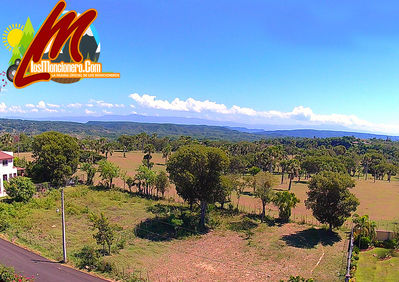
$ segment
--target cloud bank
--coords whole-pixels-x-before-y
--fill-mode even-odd
[[[213,101],[207,100],[202,101],[191,98],[184,100],[176,98],[171,101],[158,99],[154,96],[146,94],[142,95],[135,93],[128,96],[132,99],[141,107],[158,110],[162,110],[180,112],[200,113],[206,115],[213,114],[213,117],[219,119],[223,118],[230,121],[245,121],[252,124],[290,124],[299,126],[329,125],[343,127],[348,129],[393,134],[399,134],[399,125],[391,124],[378,124],[360,118],[355,115],[335,114],[321,114],[315,113],[310,107],[298,106],[294,107],[292,111],[284,112],[275,110],[263,111],[258,111],[251,108],[234,105],[230,107]]]

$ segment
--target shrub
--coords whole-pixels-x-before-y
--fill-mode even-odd
[[[12,282],[16,281],[20,282],[31,281],[33,280],[19,275],[15,273],[15,271],[13,268],[7,267],[0,265],[0,281],[5,282]]]
[[[97,269],[100,259],[99,261],[100,256],[97,250],[90,246],[84,246],[80,252],[74,255],[78,258],[78,262],[77,266],[81,269],[86,269],[90,271]]]
[[[7,194],[11,198],[15,201],[22,202],[26,202],[30,200],[36,192],[36,188],[30,178],[24,177],[15,177],[17,178],[13,178],[8,182],[4,182],[5,189]]]
[[[367,237],[363,237],[359,236],[358,237],[355,241],[354,244],[360,248],[361,249],[365,249],[369,248],[372,244],[371,239]]]
[[[383,241],[383,247],[387,249],[395,249],[397,246],[397,242],[393,240],[385,240],[387,241]]]

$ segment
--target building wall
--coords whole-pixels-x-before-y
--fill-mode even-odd
[[[382,241],[391,240],[394,238],[395,233],[391,231],[381,230],[377,230],[376,233],[377,237],[376,235],[378,241]]]
[[[6,195],[4,188],[4,182],[12,178],[17,176],[17,168],[14,167],[13,158],[11,158],[7,160],[0,160],[0,197],[2,197]],[[13,152],[4,152],[6,153],[13,156]]]

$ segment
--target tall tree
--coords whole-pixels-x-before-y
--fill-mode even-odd
[[[170,174],[170,178],[176,186],[177,193],[185,200],[191,203],[199,202],[201,209],[200,226],[204,229],[207,204],[215,202],[220,189],[220,175],[228,168],[229,160],[225,152],[218,148],[202,146],[203,145],[190,145],[179,148],[170,158],[167,165],[167,170]]]
[[[298,175],[300,168],[300,164],[298,160],[296,159],[290,159],[287,164],[286,170],[289,176],[289,185],[288,190],[290,191],[291,189],[292,181],[294,178],[294,177]]]
[[[265,216],[265,210],[266,204],[272,201],[273,199],[274,194],[272,188],[276,183],[276,182],[273,175],[269,172],[259,172],[255,177],[255,188],[256,186],[255,192],[255,196],[260,199],[262,204],[262,209],[261,220],[263,223]]]
[[[168,143],[162,150],[162,156],[165,160],[165,162],[166,164],[171,154],[172,148],[170,144]]]
[[[348,190],[356,185],[349,175],[328,171],[324,171],[312,177],[312,178],[309,184],[309,191],[307,192],[308,198],[305,202],[307,208],[312,210],[316,219],[322,223],[327,223],[330,229],[341,226],[345,221],[356,209],[359,203],[358,199]]]
[[[168,189],[170,184],[169,185],[169,180],[167,175],[165,171],[160,171],[156,176],[155,182],[155,186],[157,191],[157,197],[159,192],[160,193],[161,193],[163,199],[165,193]]]
[[[93,185],[93,181],[96,171],[97,171],[93,164],[89,163],[84,163],[81,165],[81,169],[85,172],[86,172],[87,177],[86,180],[86,185]]]
[[[33,165],[29,170],[31,176],[38,182],[50,182],[57,187],[66,183],[64,182],[76,172],[79,162],[79,147],[76,139],[67,135],[57,132],[47,132],[39,135],[35,136],[32,146],[32,153],[34,160],[32,164]]]
[[[108,188],[112,188],[113,180],[114,178],[118,177],[120,172],[120,168],[116,165],[108,161],[104,160],[103,160],[99,162],[98,170],[102,179],[106,181]]]

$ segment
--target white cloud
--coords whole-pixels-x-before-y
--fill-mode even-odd
[[[5,103],[3,102],[1,102],[0,105],[0,112],[4,113],[5,112],[7,111],[7,107]]]
[[[88,105],[91,105],[92,108],[95,105],[99,107],[106,108],[123,108],[126,106],[123,104],[114,104],[107,102],[106,102],[102,100],[98,100],[90,99]]]
[[[184,100],[177,98],[171,101],[158,99],[154,96],[146,94],[142,95],[135,93],[128,96],[142,107],[160,110],[187,112],[207,114],[212,113],[224,116],[229,116],[231,120],[242,121],[240,117],[246,117],[247,119],[256,120],[256,122],[266,124],[271,121],[285,122],[285,124],[306,125],[327,125],[342,126],[352,129],[399,134],[399,125],[393,124],[376,124],[360,118],[355,115],[335,114],[320,114],[314,113],[312,109],[308,107],[300,106],[294,107],[293,111],[285,112],[273,110],[265,111],[258,111],[254,109],[235,105],[229,108],[225,104],[221,104],[208,100],[202,101],[191,98]],[[136,106],[131,105],[132,109]]]
[[[26,104],[25,107],[30,108],[35,108],[35,105],[31,104]]]
[[[59,111],[55,109],[46,108],[44,109],[43,110],[43,111],[51,113],[56,113]]]
[[[81,108],[82,106],[82,104],[78,103],[70,103],[72,104],[68,104],[67,107],[70,108]]]
[[[35,108],[30,111],[33,112],[37,113],[39,110]]]
[[[60,105],[56,104],[53,104],[47,103],[47,106],[51,108],[60,108]]]
[[[43,101],[39,101],[38,105],[36,107],[40,109],[45,109],[46,107],[46,103]]]
[[[93,111],[91,111],[87,109],[85,109],[85,112],[87,115],[94,114],[96,113]]]
[[[102,112],[105,114],[112,114],[112,112],[111,111],[103,110]]]
[[[8,108],[8,111],[14,113],[24,113],[27,111],[22,110],[21,106],[12,106]]]

